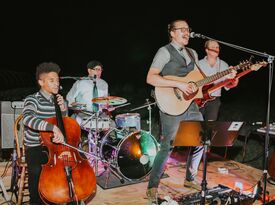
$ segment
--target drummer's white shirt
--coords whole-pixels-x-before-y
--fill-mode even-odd
[[[79,80],[75,82],[70,90],[67,95],[66,98],[68,101],[69,108],[73,102],[81,103],[82,104],[86,104],[86,110],[89,111],[93,111],[92,104],[93,94],[93,90],[94,84],[92,80],[88,80],[84,79],[83,80]],[[96,83],[98,91],[98,97],[103,97],[108,96],[108,85],[106,81],[102,79],[96,79]]]

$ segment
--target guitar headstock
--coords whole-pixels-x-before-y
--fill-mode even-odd
[[[265,61],[260,61],[262,62],[257,62],[254,64],[250,66],[250,69],[254,71],[256,71],[260,69],[262,67],[266,67],[268,63]]]
[[[241,62],[236,66],[238,68],[236,69],[240,69],[244,70],[250,67],[252,64],[251,60],[245,60]]]

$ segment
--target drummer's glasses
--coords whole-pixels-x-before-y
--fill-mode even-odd
[[[104,68],[94,68],[91,70],[97,71],[101,71],[102,73],[103,69]]]

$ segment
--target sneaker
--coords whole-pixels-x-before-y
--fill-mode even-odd
[[[148,205],[158,205],[158,193],[157,188],[149,188],[148,190],[147,188],[146,194],[148,198]]]
[[[195,189],[196,190],[201,191],[201,187],[200,183],[194,180],[192,181],[185,180],[184,183],[184,187],[189,188]]]

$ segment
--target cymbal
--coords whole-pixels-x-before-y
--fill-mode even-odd
[[[109,96],[105,97],[101,97],[93,98],[92,101],[93,103],[100,104],[116,105],[120,105],[125,103],[128,101],[124,98],[115,96]]]

